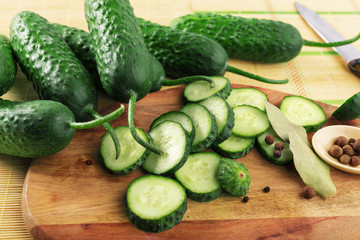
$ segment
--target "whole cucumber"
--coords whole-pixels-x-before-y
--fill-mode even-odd
[[[58,33],[56,29],[44,18],[33,12],[24,11],[15,15],[11,22],[10,31],[10,41],[20,66],[22,70],[32,83],[40,98],[45,99],[58,101],[64,104],[70,108],[74,114],[77,121],[84,121],[92,118],[88,112],[97,110],[97,94],[93,79],[85,68],[77,58],[65,41]]]
[[[13,55],[13,53],[8,37],[4,36],[5,35],[0,35],[0,89],[0,96],[8,92],[13,85],[15,80],[15,76],[17,71],[17,64],[15,59]]]
[[[303,45],[322,47],[331,47],[344,45],[350,43],[359,39],[359,35],[354,38],[348,40],[332,43],[314,42],[303,39],[298,30],[293,26],[284,22],[265,19],[249,18],[245,18],[238,16],[228,15],[224,15],[213,13],[195,13],[182,16],[173,20],[170,25],[171,27],[185,31],[198,33],[213,39],[222,45],[230,57],[260,62],[271,63],[287,62],[297,56],[301,50]]]

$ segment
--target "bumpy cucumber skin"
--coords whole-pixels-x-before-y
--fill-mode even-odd
[[[15,15],[11,22],[10,31],[10,41],[21,69],[32,83],[40,98],[50,100],[59,101],[71,109],[74,114],[77,121],[85,121],[92,118],[86,113],[86,109],[91,109],[96,110],[97,106],[97,95],[93,80],[88,72],[56,30],[47,20],[35,13],[27,11],[23,11]]]
[[[212,149],[216,152],[222,156],[232,159],[237,159],[245,156],[254,148],[255,142],[255,138],[250,145],[247,148],[242,151],[237,152],[233,152],[227,151],[228,150],[222,148],[218,145],[212,145]]]
[[[215,14],[211,13],[205,14],[196,13],[183,16],[176,19],[171,23],[171,27],[186,31],[198,33],[213,39],[222,45],[230,57],[260,62],[272,63],[285,62],[290,60],[298,55],[303,45],[303,40],[298,30],[291,25],[283,22],[264,19],[249,18],[245,18],[237,16]]]
[[[293,155],[289,147],[289,144],[281,139],[276,133],[272,127],[271,127],[261,135],[256,138],[256,142],[260,153],[264,158],[273,163],[276,165],[285,165],[293,161]],[[273,154],[273,153],[275,149],[275,144],[278,142],[282,142],[280,143],[284,144],[284,148],[281,152],[281,156],[279,158],[275,158]],[[268,145],[265,141],[265,137],[270,134],[274,137],[274,143],[270,145]]]
[[[160,61],[169,77],[177,78],[195,75],[220,76],[224,75],[226,71],[228,62],[228,57],[223,47],[213,40],[199,34],[187,32],[185,32],[165,26],[164,26],[139,18],[138,21],[144,36],[145,42],[150,52]]]
[[[66,26],[61,24],[53,23],[53,25],[60,34],[62,38],[63,38],[74,53],[91,75],[94,80],[96,84],[100,84],[99,87],[101,86],[100,79],[99,75],[97,71],[97,67],[95,59],[95,55],[91,49],[91,40],[88,32],[77,28]]]
[[[164,231],[170,229],[177,224],[180,223],[184,215],[187,210],[187,199],[185,196],[184,200],[180,206],[177,210],[160,219],[152,219],[150,220],[141,218],[133,212],[131,210],[128,206],[128,201],[126,201],[126,207],[128,216],[131,221],[135,226],[141,230],[148,232],[152,232],[156,233]],[[136,179],[128,186],[128,191],[131,186],[131,185]],[[148,177],[152,175],[144,175],[146,176],[141,176],[144,177]]]
[[[235,160],[223,158],[220,162],[217,175],[219,181],[224,190],[231,194],[232,196],[236,196],[240,197],[246,195],[250,187],[250,176],[247,169],[243,163],[238,162]],[[243,176],[239,180],[239,176],[242,172]]]
[[[110,1],[98,0],[85,0],[85,15],[90,33],[93,50],[95,54],[98,72],[104,89],[108,95],[121,102],[128,102],[130,98],[130,92],[136,93],[136,100],[140,100],[148,94],[152,87],[155,74],[152,68],[152,63],[155,59],[149,52],[146,46],[132,8],[128,0],[114,0]]]
[[[0,96],[1,96],[10,90],[14,83],[17,70],[17,63],[13,55],[13,52],[10,43],[9,39],[5,36],[4,35],[0,35],[0,66],[1,64],[0,71]]]
[[[360,92],[358,92],[345,101],[340,107],[333,112],[332,116],[340,120],[352,120],[358,118],[360,118]]]
[[[0,99],[0,152],[6,154],[16,156],[34,158],[52,155],[66,147],[73,138],[75,131],[66,125],[70,122],[74,122],[74,116],[70,109],[58,102],[45,100],[39,100],[24,102],[16,102]]]

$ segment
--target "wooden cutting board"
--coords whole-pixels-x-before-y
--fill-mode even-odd
[[[288,166],[276,166],[262,158],[255,147],[246,157],[238,159],[248,168],[251,178],[250,190],[247,195],[250,201],[243,203],[241,198],[233,197],[226,193],[214,201],[203,203],[188,200],[188,209],[181,223],[169,230],[159,233],[147,233],[137,229],[128,219],[125,209],[125,194],[128,184],[135,178],[145,173],[139,169],[125,176],[116,176],[106,170],[99,152],[101,137],[105,131],[101,126],[93,129],[77,131],[73,140],[65,149],[52,156],[34,160],[27,174],[23,191],[23,216],[31,235],[37,239],[207,239],[322,239],[326,238],[337,239],[359,239],[360,213],[360,176],[346,173],[331,167],[331,176],[337,188],[337,194],[325,200],[317,196],[307,201],[300,195],[304,185],[292,164]],[[152,93],[137,103],[135,114],[135,125],[147,131],[152,121],[164,112],[180,109],[184,103],[182,96],[183,88],[179,87]],[[320,103],[329,118],[326,125],[345,124],[360,126],[360,121],[339,122],[330,116],[336,107]],[[278,106],[286,94],[272,90],[259,88],[269,96],[269,101]],[[113,121],[112,126],[127,125],[127,114],[123,114],[120,118]],[[117,108],[120,104],[112,104],[99,111],[105,114]],[[270,192],[266,193],[262,191],[265,186],[270,186]]]

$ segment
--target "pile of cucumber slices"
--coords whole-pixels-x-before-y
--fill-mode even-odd
[[[187,209],[187,198],[200,202],[212,201],[221,196],[224,191],[233,196],[241,197],[246,195],[250,186],[250,175],[244,164],[235,160],[248,154],[251,150],[257,144],[262,155],[268,160],[275,164],[282,165],[292,161],[292,155],[287,143],[277,136],[270,123],[265,110],[265,101],[269,101],[266,94],[255,88],[232,88],[229,80],[224,77],[212,77],[215,85],[212,89],[209,83],[200,81],[190,83],[185,86],[184,93],[187,103],[180,110],[167,112],[155,119],[150,126],[149,134],[137,127],[138,135],[145,141],[154,144],[163,152],[159,155],[151,152],[139,144],[133,139],[128,126],[120,126],[115,128],[121,145],[121,154],[116,160],[115,149],[111,137],[108,133],[103,136],[100,151],[106,166],[113,174],[127,174],[141,166],[148,174],[134,179],[128,187],[126,198],[126,205],[129,218],[136,227],[146,232],[160,232],[171,228],[181,221]],[[298,96],[293,96],[283,100],[284,114],[290,115],[294,119],[298,117],[312,130],[324,124],[322,109],[311,100]],[[268,144],[264,139],[269,134],[273,136],[276,142],[281,142],[284,146],[282,157],[274,157],[272,149],[274,144]],[[288,106],[287,101],[291,101],[291,106],[295,106],[296,110]],[[318,122],[310,122],[313,118]]]

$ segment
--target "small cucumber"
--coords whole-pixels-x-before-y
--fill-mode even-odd
[[[301,126],[305,128],[307,133],[316,131],[321,128],[327,119],[326,115],[324,111],[318,104],[311,100],[307,98],[300,96],[294,95],[284,97],[280,105],[280,109],[291,123]]]
[[[193,200],[200,202],[206,202],[211,201],[219,197],[222,193],[222,189],[219,182],[217,178],[217,171],[221,158],[218,154],[209,152],[205,152],[199,153],[190,154],[185,164],[178,170],[174,174],[175,178],[185,187],[188,197]]]
[[[254,138],[245,138],[239,137],[233,134],[230,137],[223,142],[217,145],[213,145],[212,148],[216,152],[223,156],[228,158],[235,159],[242,157],[246,155],[253,149],[255,140]]]
[[[298,30],[293,26],[284,22],[265,19],[250,18],[246,18],[238,16],[233,16],[228,14],[224,15],[213,13],[195,13],[182,16],[173,20],[170,26],[174,28],[189,32],[198,33],[208,37],[216,41],[223,46],[230,57],[254,61],[271,63],[286,62],[292,59],[298,55],[303,45],[321,47],[331,47],[345,45],[360,39],[360,35],[348,40],[332,43],[316,42],[304,40]]]
[[[272,127],[271,127],[262,134],[256,138],[256,141],[259,151],[264,158],[273,163],[277,165],[284,165],[292,161],[293,161],[293,155],[291,151],[288,143],[280,138]],[[276,143],[281,143],[284,147],[281,151],[281,155],[278,157],[274,156],[275,146]],[[268,135],[272,136],[274,140],[273,141],[272,143],[267,143],[265,139]]]
[[[0,96],[1,96],[10,90],[13,85],[15,81],[15,76],[17,72],[17,63],[13,55],[12,47],[11,46],[8,37],[4,36],[5,35],[0,35],[0,67],[1,65],[0,72]]]
[[[211,146],[216,138],[217,130],[217,126],[215,118],[208,109],[200,104],[196,103],[192,103],[186,105],[180,110],[188,115],[192,120],[194,124],[195,130],[195,135],[194,139],[192,143],[191,150],[192,153],[196,152],[200,152]]]
[[[270,123],[266,114],[266,113],[257,108],[253,106],[245,105],[239,105],[233,109],[235,117],[235,125],[233,129],[233,134],[240,137],[245,138],[253,138],[261,134],[265,131],[270,127]]]
[[[136,178],[129,184],[126,195],[126,202],[128,217],[135,226],[141,230],[148,232],[161,232],[170,229],[177,224],[180,223],[187,209],[187,198],[185,190],[177,181],[167,177],[154,175],[147,175]]]
[[[0,153],[16,156],[32,158],[42,157],[51,155],[63,149],[69,144],[73,137],[76,129],[92,128],[118,117],[123,112],[124,108],[114,114],[109,115],[104,119],[99,119],[88,122],[75,122],[75,117],[71,110],[67,107],[59,102],[47,100],[39,100],[19,102],[0,99]]]
[[[235,122],[233,110],[223,98],[217,96],[213,96],[199,102],[199,104],[203,105],[204,106],[212,113],[215,118],[217,126],[217,134],[213,144],[218,144],[224,141],[229,138],[232,133],[232,130],[234,126]]]
[[[191,143],[190,143],[188,134],[181,124],[176,122],[167,120],[159,124],[148,133],[153,141],[153,144],[163,151],[163,154],[159,155],[154,153],[150,153],[150,154],[145,160],[142,166],[147,172],[155,174],[161,174],[172,173],[179,169],[185,162],[190,152]]]
[[[332,116],[340,120],[352,120],[358,118],[360,118],[360,92],[358,92],[345,101],[340,107],[333,112]]]
[[[169,120],[177,122],[181,124],[187,132],[188,132],[190,141],[192,142],[195,136],[195,128],[193,123],[191,119],[188,115],[183,112],[177,111],[171,111],[163,114],[157,118],[153,121],[150,127],[150,130],[157,126],[159,124],[167,120]]]
[[[217,177],[223,189],[231,195],[240,197],[245,195],[249,191],[250,185],[250,176],[248,171],[244,164],[239,162],[235,160],[223,158],[220,162],[218,168]]]
[[[233,88],[229,96],[226,100],[232,108],[233,108],[239,105],[248,105],[256,107],[263,111],[265,111],[265,105],[264,101],[268,101],[268,98],[266,94],[259,90],[255,88],[250,88],[244,87],[242,88]]]
[[[114,130],[119,140],[121,147],[121,151],[119,157],[116,158],[116,153],[115,148],[113,143],[112,145],[112,138],[108,132],[104,134],[101,141],[100,150],[101,155],[103,158],[106,168],[115,174],[125,175],[138,168],[143,162],[150,152],[145,148],[139,144],[135,141],[131,134],[128,126],[117,126]],[[150,138],[144,130],[136,128],[138,135],[144,139],[145,141],[150,142]]]
[[[223,77],[211,77],[216,85],[212,88],[211,88],[209,83],[204,81],[199,81],[186,84],[184,90],[184,97],[190,102],[197,102],[203,100],[212,96],[219,96],[225,99],[228,97],[231,91],[232,87],[230,82],[227,78]]]

